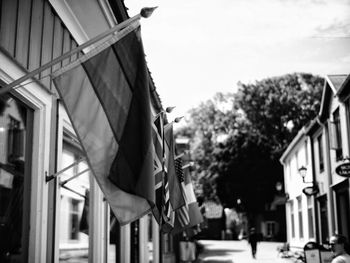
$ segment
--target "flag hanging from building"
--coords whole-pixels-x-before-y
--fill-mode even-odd
[[[169,187],[169,194],[170,202],[174,210],[175,210],[185,205],[185,201],[181,193],[180,185],[179,180],[176,174],[175,163],[175,146],[174,141],[175,143],[173,132],[173,123],[170,123],[165,126],[164,130],[165,146],[165,159],[166,175],[168,179]]]
[[[53,80],[62,100],[77,135],[85,152],[90,167],[111,208],[121,225],[134,221],[149,212],[155,201],[153,167],[152,124],[150,108],[149,77],[142,44],[139,24],[135,23],[125,29],[103,45],[82,57],[78,60],[53,74]]]
[[[173,124],[169,122],[164,128],[164,151],[165,155],[164,168],[164,186],[163,193],[164,191],[163,200],[163,222],[161,228],[163,232],[169,232],[173,229],[174,225],[175,217],[175,210],[185,205],[185,201],[181,193],[179,181],[176,174],[175,165],[175,149],[173,131]]]
[[[164,173],[163,168],[163,164],[162,164],[164,156],[163,147],[163,141],[164,137],[163,132],[164,131],[163,124],[163,119],[160,113],[155,119],[152,125],[152,131],[154,150],[154,173],[153,171],[155,182],[155,206],[153,210],[153,214],[159,225],[160,223],[160,219],[162,211],[163,197],[163,175]]]
[[[186,189],[186,204],[188,205],[189,209],[189,213],[190,223],[187,227],[191,227],[201,223],[203,220],[203,218],[198,205],[196,197],[194,192],[193,185],[190,173],[190,167],[184,169],[184,182]]]
[[[190,222],[188,205],[185,203],[186,204],[175,211],[175,216],[174,231],[182,230],[188,226]],[[186,187],[184,183],[184,175],[182,167],[182,159],[178,157],[175,161],[176,174],[177,174],[179,181],[181,185],[181,192],[186,202],[186,196],[185,191],[186,193]]]
[[[198,205],[194,191],[192,182],[189,169],[190,165],[186,169],[182,169],[183,173],[183,180],[182,184],[183,184],[184,193],[186,204],[189,220],[189,222],[185,225],[181,225],[179,221],[175,219],[175,226],[172,232],[174,234],[178,233],[187,229],[191,227],[193,227],[199,224],[203,221],[203,218],[199,208]],[[180,210],[175,211],[178,213],[179,211]]]

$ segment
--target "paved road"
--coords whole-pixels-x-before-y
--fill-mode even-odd
[[[226,263],[290,263],[294,262],[290,259],[285,259],[278,256],[277,247],[283,244],[282,243],[270,242],[260,242],[258,245],[256,259],[252,258],[249,244],[245,240],[241,241],[222,241],[204,240],[200,240],[200,244],[204,245],[204,250],[200,253],[198,261],[200,263],[219,263],[217,262]]]

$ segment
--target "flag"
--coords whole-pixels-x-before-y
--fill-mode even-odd
[[[174,234],[178,233],[187,229],[195,226],[203,221],[203,218],[199,208],[198,205],[194,192],[190,174],[189,170],[189,166],[188,168],[184,169],[181,168],[183,172],[183,181],[182,183],[184,187],[183,189],[186,202],[186,206],[188,214],[189,222],[185,225],[181,225],[181,224],[178,217],[175,221],[175,226],[172,232]],[[180,210],[176,210],[177,214],[181,211]]]
[[[98,48],[87,54],[66,67],[61,69],[53,74],[53,80],[62,100],[72,124],[84,150],[90,167],[113,212],[121,225],[129,223],[141,217],[149,212],[155,201],[153,167],[152,135],[149,86],[149,76],[145,60],[140,33],[139,23],[134,23]]]
[[[186,189],[186,202],[188,205],[189,209],[189,213],[190,223],[187,227],[191,227],[201,223],[203,220],[203,218],[198,205],[197,200],[195,195],[191,178],[190,174],[189,167],[188,168],[184,170],[184,182]]]
[[[174,230],[177,229],[182,229],[186,227],[190,222],[188,206],[185,202],[185,205],[179,208],[175,211],[175,223]],[[177,174],[179,181],[181,185],[181,191],[183,196],[186,202],[186,188],[184,182],[184,175],[182,167],[182,159],[178,157],[175,161],[176,174]]]
[[[165,146],[165,163],[166,175],[168,180],[169,186],[169,194],[170,202],[174,210],[179,208],[184,205],[185,205],[185,201],[181,193],[179,180],[176,174],[175,165],[175,148],[173,130],[173,125],[174,124],[170,123],[165,126],[164,130]]]
[[[176,175],[175,166],[175,149],[173,131],[173,126],[171,122],[165,126],[164,131],[164,150],[165,154],[164,175],[164,192],[163,199],[164,197],[163,218],[163,223],[161,227],[163,232],[170,232],[174,226],[175,216],[175,210],[185,205],[185,201],[181,193],[179,181]]]
[[[164,180],[164,184],[163,189],[164,187],[163,193],[164,191],[163,198],[162,221],[161,228],[162,232],[167,233],[168,233],[173,229],[175,220],[175,215],[174,210],[170,202],[170,198],[169,183],[166,171],[165,173]]]
[[[162,164],[164,156],[163,149],[163,121],[160,113],[154,121],[152,125],[152,129],[154,157],[154,171],[153,171],[155,182],[155,206],[153,210],[153,214],[159,225],[160,223],[160,219],[162,211],[163,197],[163,164]]]
[[[89,191],[87,188],[85,192],[85,197],[83,209],[82,214],[80,221],[79,227],[79,231],[84,233],[88,235],[89,233],[89,219],[88,221],[89,215]]]

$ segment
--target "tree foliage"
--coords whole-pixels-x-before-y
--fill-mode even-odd
[[[243,110],[252,127],[258,131],[262,142],[270,145],[271,149],[272,158],[279,158],[282,152],[301,127],[316,116],[319,110],[323,81],[320,77],[314,76],[310,74],[290,74],[279,77],[270,78],[259,81],[254,84],[239,84],[239,90],[235,95],[236,107]]]
[[[206,193],[216,193],[223,202],[229,206],[236,204],[236,200],[240,199],[245,208],[254,211],[262,209],[265,203],[270,201],[277,181],[283,181],[283,172],[279,160],[282,153],[301,127],[316,116],[319,110],[323,82],[321,78],[308,74],[299,73],[264,79],[253,84],[247,84],[239,83],[238,92],[225,94],[219,93],[211,100],[201,103],[198,107],[191,110],[189,120],[186,126],[176,133],[191,138],[191,155],[196,164],[198,179],[205,185]],[[214,180],[217,192],[208,190],[208,186],[213,186]]]

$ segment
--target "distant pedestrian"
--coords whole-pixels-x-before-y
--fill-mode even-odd
[[[348,243],[345,236],[341,235],[335,235],[331,237],[330,242],[331,249],[333,253],[334,257],[331,263],[350,263],[350,258],[349,251],[347,251],[349,243],[348,245]]]
[[[248,238],[248,241],[251,247],[251,251],[253,259],[254,258],[256,258],[257,248],[257,244],[259,240],[259,235],[256,233],[255,228],[251,228],[250,231]]]

